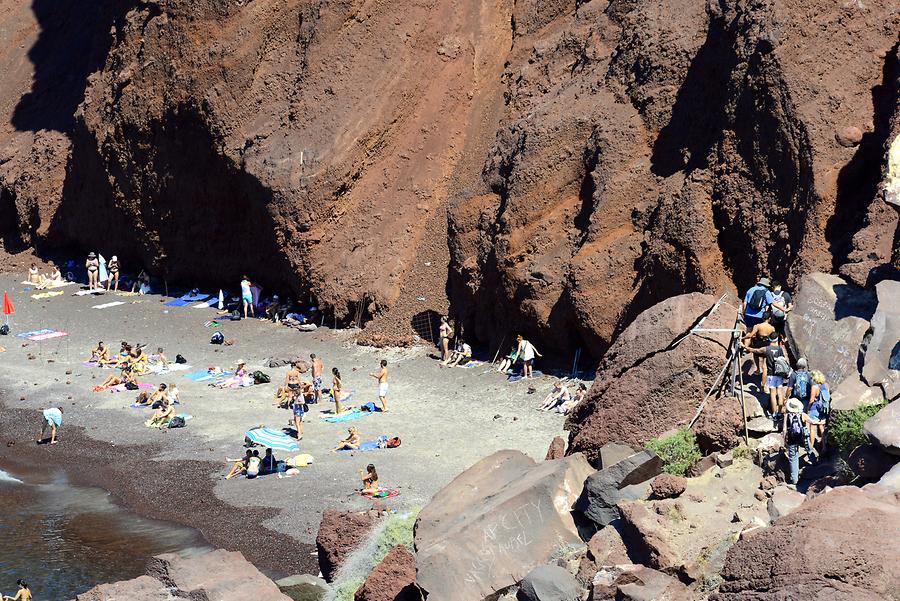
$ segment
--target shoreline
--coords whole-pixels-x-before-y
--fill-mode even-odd
[[[213,492],[215,481],[211,477],[223,467],[212,462],[184,460],[159,464],[173,468],[165,471],[144,470],[140,476],[133,478],[133,472],[147,466],[146,458],[159,451],[151,445],[119,446],[95,440],[86,435],[82,427],[68,426],[63,430],[59,445],[36,445],[34,439],[42,414],[35,410],[9,408],[4,397],[10,393],[0,388],[0,442],[0,464],[14,472],[31,470],[49,459],[55,461],[55,467],[64,471],[72,485],[99,488],[109,493],[117,505],[142,517],[167,522],[196,530],[210,546],[241,553],[271,579],[276,579],[296,574],[319,572],[314,545],[304,544],[285,534],[267,528],[261,524],[279,513],[275,509],[259,507],[238,509],[219,499]],[[244,518],[239,521],[222,517],[239,510]],[[79,448],[79,453],[56,452],[72,446]]]

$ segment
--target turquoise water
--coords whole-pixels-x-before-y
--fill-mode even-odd
[[[148,557],[165,552],[190,553],[209,548],[198,532],[163,522],[145,519],[126,511],[112,502],[109,495],[101,489],[71,486],[63,472],[46,475],[13,474],[0,470],[0,594],[14,595],[16,579],[23,578],[28,582],[36,601],[66,601],[100,583],[129,579],[144,574]]]

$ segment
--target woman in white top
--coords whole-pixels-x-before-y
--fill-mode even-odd
[[[519,335],[517,338],[518,345],[516,355],[523,360],[523,377],[528,378],[532,377],[533,369],[533,362],[536,356],[539,357],[543,357],[530,342]]]

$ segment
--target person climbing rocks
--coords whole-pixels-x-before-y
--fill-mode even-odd
[[[766,317],[762,322],[758,323],[748,330],[746,334],[741,341],[743,348],[753,354],[757,373],[761,374],[761,382],[764,386],[768,373],[765,359],[764,350],[769,344],[771,336],[777,333],[775,328],[770,322],[770,318]]]
[[[775,280],[772,284],[772,293],[773,299],[769,307],[768,312],[770,323],[776,328],[783,341],[785,337],[785,327],[787,315],[793,310],[793,304],[791,294],[782,289],[782,284]]]
[[[769,279],[765,277],[761,277],[756,285],[750,288],[745,295],[742,305],[743,321],[747,330],[751,329],[763,320],[766,310],[772,302],[774,298],[771,289],[771,283]]]
[[[791,398],[787,401],[786,412],[783,419],[783,428],[785,444],[789,466],[788,483],[795,486],[799,479],[799,448],[802,444],[806,447],[808,459],[812,460],[809,445],[808,431],[809,418],[803,411],[803,404],[799,399]]]
[[[796,367],[789,376],[786,387],[786,396],[790,398],[798,398],[803,404],[805,410],[809,403],[813,386],[812,375],[808,370],[808,361],[804,358],[799,358],[796,363]]]
[[[255,312],[253,304],[253,300],[251,287],[251,283],[246,275],[244,275],[240,283],[241,292],[244,316],[245,320],[249,315],[255,317]]]
[[[820,453],[825,451],[825,431],[828,415],[830,411],[831,393],[824,374],[819,371],[811,371],[813,386],[812,384],[809,404],[807,413],[809,418],[810,428],[810,445],[814,450],[818,441]]]
[[[765,350],[765,355],[767,375],[764,385],[764,392],[768,393],[770,398],[770,407],[773,417],[781,414],[784,410],[785,394],[784,382],[790,375],[790,367],[783,349],[779,343],[777,334],[773,334],[770,338],[769,343]]]

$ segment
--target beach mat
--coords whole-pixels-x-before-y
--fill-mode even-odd
[[[463,365],[458,366],[466,369],[479,367],[484,365],[484,362],[482,361],[473,360]]]
[[[355,451],[370,451],[379,449],[377,440],[369,440],[361,443],[359,449],[342,449],[337,452],[351,453]]]
[[[209,299],[210,295],[208,294],[198,293],[196,294],[187,294],[177,299],[164,303],[165,306],[180,307],[186,306],[190,304]]]
[[[75,296],[81,296],[101,294],[105,294],[105,290],[95,289],[93,290],[82,290],[78,291],[73,294]]]
[[[50,329],[51,330],[42,330],[18,335],[19,337],[23,337],[30,341],[42,341],[61,337],[68,336],[67,332],[58,331]]]
[[[512,375],[508,376],[508,382],[517,382],[525,379],[524,376],[516,374],[518,375]],[[533,370],[531,379],[542,377],[544,373],[538,370]]]
[[[180,299],[176,299],[171,301],[164,303],[165,306],[174,307],[183,307],[188,305],[191,302]]]
[[[127,304],[123,301],[114,301],[98,305],[92,306],[92,308],[97,309],[103,309],[117,306]]]
[[[70,285],[76,283],[74,282],[62,281],[64,282],[55,282],[45,285],[43,289],[53,290],[51,289],[59,288]],[[38,285],[28,281],[24,281],[20,283],[22,284],[30,286],[36,286]]]
[[[207,370],[198,370],[184,375],[185,378],[198,382],[221,377],[226,377],[234,375],[233,372],[225,372],[211,373]]]
[[[37,330],[26,332],[20,333],[15,336],[22,338],[27,338],[31,336],[49,333],[56,330],[50,329],[40,329],[42,330]]]
[[[120,384],[115,386],[106,388],[95,392],[109,392],[113,393],[128,392],[134,392],[133,390],[129,391],[129,389],[125,387],[125,384]],[[138,385],[138,389],[153,389],[157,387],[152,384],[147,383],[142,383]]]
[[[31,295],[31,298],[38,300],[46,299],[50,298],[64,294],[64,291],[59,290],[57,291],[50,291]]]
[[[400,492],[395,489],[380,489],[376,492],[367,492],[359,491],[357,495],[361,496],[376,499],[392,498],[400,496]]]
[[[325,415],[320,416],[322,420],[328,423],[341,423],[356,420],[370,415],[370,413],[361,411],[356,409],[350,411],[346,411],[342,414],[329,416]]]
[[[215,306],[218,302],[217,298],[214,297],[206,301],[201,302],[193,306],[194,309],[209,308]]]
[[[162,369],[164,367],[158,364],[150,365],[148,368],[148,372],[156,374],[168,373],[172,372],[185,371],[191,369],[191,366],[187,364],[170,363],[166,369]]]

